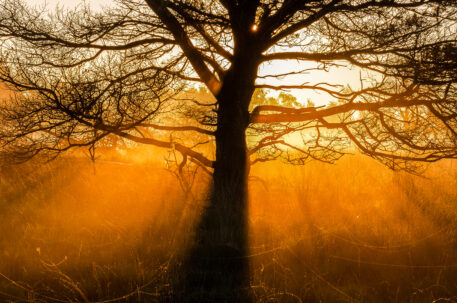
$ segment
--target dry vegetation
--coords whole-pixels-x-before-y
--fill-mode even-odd
[[[457,228],[457,168],[455,162],[441,162],[429,168],[425,178],[393,172],[364,156],[348,156],[334,166],[314,162],[304,166],[289,166],[279,163],[258,164],[252,170],[250,182],[250,233],[252,293],[257,302],[457,302]],[[136,160],[125,162],[125,155],[122,159],[106,158],[93,164],[85,158],[63,158],[47,164],[31,162],[18,166],[2,168],[0,179],[0,302],[173,302],[174,294],[173,286],[180,273],[180,262],[192,240],[192,228],[202,209],[208,177],[201,173],[194,189],[196,199],[185,199],[176,178],[160,164]]]

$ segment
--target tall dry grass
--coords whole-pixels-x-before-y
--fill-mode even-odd
[[[275,162],[260,164],[252,169],[249,187],[250,256],[252,293],[257,302],[450,302],[457,301],[457,245],[456,238],[457,188],[457,167],[455,162],[441,162],[429,168],[424,178],[393,172],[364,156],[345,157],[336,165],[313,163],[303,166],[289,166]],[[132,155],[129,162],[99,161],[93,164],[85,158],[62,159],[46,164],[32,162],[2,169],[0,179],[0,301],[11,302],[168,302],[174,300],[174,281],[179,277],[181,261],[193,239],[193,227],[202,211],[208,179],[204,174],[198,175],[193,200],[183,193],[176,178],[158,162],[139,161]]]

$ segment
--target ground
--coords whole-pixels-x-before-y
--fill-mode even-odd
[[[393,172],[371,159],[358,155],[344,157],[336,166],[314,162],[304,166],[290,166],[279,162],[261,163],[252,168],[249,184],[250,206],[249,213],[250,265],[251,293],[256,302],[455,302],[457,296],[457,162],[443,161],[432,165],[422,177]],[[208,176],[198,174],[193,198],[185,198],[176,178],[158,161],[139,161],[133,157],[103,157],[94,164],[82,156],[62,158],[47,164],[34,161],[18,166],[1,168],[0,184],[0,302],[173,302],[175,295],[174,282],[179,278],[181,262],[193,240],[193,228],[203,207]]]

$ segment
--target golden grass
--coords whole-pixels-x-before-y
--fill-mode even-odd
[[[456,239],[457,191],[457,167],[455,161],[440,162],[430,168],[424,178],[393,172],[370,159],[360,156],[345,157],[335,166],[315,162],[304,166],[289,166],[275,162],[260,164],[252,169],[250,181],[250,253],[252,293],[257,302],[452,302],[457,299],[457,243]],[[180,261],[193,237],[193,227],[201,211],[208,178],[200,174],[195,191],[196,200],[185,199],[176,178],[157,162],[137,161],[130,155],[131,162],[98,161],[95,166],[86,159],[62,159],[46,164],[30,162],[20,166],[1,169],[0,181],[0,302],[160,302],[173,301],[173,281],[180,273]]]

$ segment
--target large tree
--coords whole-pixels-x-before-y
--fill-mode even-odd
[[[181,166],[190,160],[212,172],[212,186],[207,215],[202,218],[200,246],[213,246],[212,254],[227,255],[233,260],[241,260],[246,251],[246,186],[250,164],[280,157],[298,164],[314,159],[333,162],[353,147],[395,169],[416,170],[418,162],[428,162],[457,157],[457,6],[455,1],[421,0],[337,0],[315,1],[290,0],[124,0],[102,10],[93,11],[85,5],[72,11],[59,10],[50,15],[45,8],[31,8],[17,0],[5,0],[0,8],[0,33],[2,44],[1,78],[18,94],[3,104],[2,140],[5,148],[25,158],[39,151],[58,152],[74,146],[91,145],[112,135],[137,142],[175,150],[182,155]],[[271,102],[256,88],[314,90],[334,101],[330,106],[304,106],[284,94],[278,103]],[[360,73],[360,84],[344,87],[314,79],[317,74],[337,72],[342,69],[354,69]],[[188,82],[197,82],[206,86],[214,98],[202,101],[188,93],[176,93]],[[224,261],[214,266],[222,271],[226,265],[234,274],[230,281],[242,281],[246,270],[244,261]],[[282,60],[297,60],[297,69],[285,70],[281,67],[271,74],[260,74],[261,67]],[[214,274],[208,288],[218,287],[228,280],[219,281]],[[215,152],[200,147],[202,143],[215,146]],[[270,79],[283,79],[280,85]],[[191,136],[194,143],[183,140]]]

